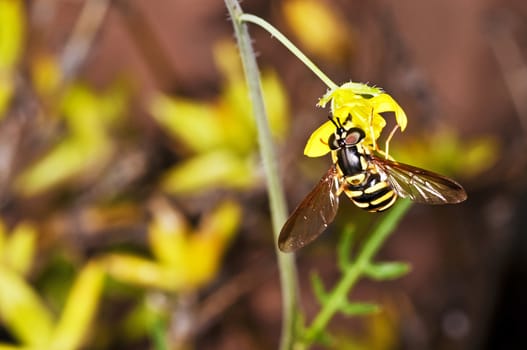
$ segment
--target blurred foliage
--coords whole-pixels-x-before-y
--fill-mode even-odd
[[[104,334],[98,327],[92,328],[105,290],[105,279],[123,282],[124,288],[147,288],[173,295],[195,293],[215,279],[221,266],[223,256],[240,224],[241,208],[236,202],[224,201],[203,217],[194,229],[181,212],[174,209],[167,200],[157,198],[150,201],[153,218],[150,222],[141,222],[147,229],[152,259],[136,252],[123,253],[119,249],[87,259],[76,254],[63,254],[64,247],[45,252],[44,265],[35,270],[37,256],[42,248],[36,238],[41,233],[70,236],[76,227],[70,224],[68,211],[52,214],[46,219],[34,223],[22,222],[9,231],[0,223],[0,317],[3,326],[18,345],[0,344],[0,349],[39,348],[67,350],[80,348],[93,332]],[[33,159],[25,159],[14,174],[12,186],[16,195],[29,199],[73,186],[79,195],[83,186],[105,180],[97,178],[121,157],[116,129],[122,128],[130,97],[128,87],[118,83],[102,90],[74,80],[65,82],[56,56],[38,52],[27,60],[32,85],[41,105],[32,132],[43,146],[30,151]],[[258,178],[254,157],[257,142],[245,85],[234,46],[226,42],[218,44],[215,54],[218,66],[225,78],[225,87],[217,100],[213,103],[179,97],[171,98],[158,93],[152,104],[156,120],[174,138],[174,142],[184,144],[187,150],[178,154],[186,159],[165,174],[162,187],[169,192],[178,193],[183,189],[187,192],[221,186],[245,188],[255,185]],[[15,83],[21,53],[24,49],[25,15],[24,3],[18,1],[0,0],[0,114],[3,118],[15,93]],[[127,295],[136,306],[122,324],[130,339],[151,336],[159,344],[163,343],[167,327],[166,320],[171,311],[148,302],[151,292],[144,295]],[[78,224],[92,234],[117,227],[121,229],[131,222],[130,216],[142,216],[137,204],[94,203],[79,210]],[[269,71],[263,76],[275,137],[284,137],[287,127],[287,96],[275,72]],[[114,293],[114,285],[110,282],[110,293]],[[41,276],[30,276],[37,271]]]
[[[0,349],[55,349],[100,348],[120,337],[112,333],[123,332],[125,340],[142,342],[146,336],[161,342],[173,330],[174,300],[197,296],[213,284],[220,273],[224,257],[241,224],[242,208],[240,203],[228,200],[214,203],[207,196],[207,205],[215,208],[205,214],[199,210],[189,217],[175,207],[165,195],[174,195],[178,202],[216,188],[251,189],[260,184],[260,171],[256,149],[258,141],[247,90],[237,51],[231,41],[221,41],[212,49],[216,65],[223,80],[218,97],[208,100],[155,93],[147,108],[158,127],[169,136],[171,154],[176,160],[170,168],[155,169],[151,178],[142,178],[143,183],[109,198],[108,193],[91,197],[93,188],[111,178],[120,185],[125,176],[113,167],[125,157],[121,147],[124,138],[131,138],[138,149],[151,142],[143,129],[138,139],[128,128],[134,123],[129,108],[134,97],[127,85],[114,84],[102,89],[74,79],[65,83],[59,56],[28,49],[28,3],[15,0],[0,0],[0,119],[4,127],[19,123],[23,147],[13,146],[15,162],[6,167],[2,152],[2,178],[9,188],[2,219],[15,225],[0,223],[0,316],[2,331],[18,345],[0,344]],[[397,142],[396,159],[436,170],[473,176],[491,166],[497,159],[499,149],[492,139],[463,140],[454,131],[444,131],[422,140],[406,138]],[[319,57],[332,62],[342,60],[355,46],[353,31],[337,13],[324,4],[311,0],[284,1],[283,14],[291,29],[305,47]],[[262,82],[271,130],[277,143],[285,139],[289,128],[289,99],[279,76],[271,68],[262,71]],[[330,92],[320,100],[327,104],[331,98],[357,98],[354,105],[340,105],[335,114],[345,116],[355,107],[361,117],[370,116],[364,111],[373,106],[375,113],[394,111],[402,129],[405,123],[396,103],[376,88],[350,84],[355,90]],[[369,348],[387,348],[393,335],[382,320],[373,322],[364,344],[377,344]],[[408,272],[408,265],[395,262],[369,266],[368,277],[384,279],[394,278]],[[378,312],[376,305],[355,302],[341,308],[351,314]],[[122,314],[119,305],[110,311],[120,321],[106,320],[105,305],[113,297],[126,306]],[[34,115],[21,115],[27,111],[10,113],[15,101],[37,107]],[[313,134],[316,140],[327,139],[327,125]],[[51,203],[45,195],[60,193],[60,204]],[[140,148],[141,156],[149,160],[159,155]],[[325,292],[321,283],[314,280],[321,301]],[[126,237],[122,241],[112,235],[115,230]],[[146,218],[144,206],[149,206],[151,219]],[[38,216],[31,212],[31,206],[39,208]],[[32,85],[21,89],[18,81]],[[314,153],[325,152],[320,144]]]
[[[14,91],[16,74],[15,68],[20,58],[25,38],[25,15],[22,1],[10,0],[0,0],[0,121],[4,117],[6,109],[10,101]]]
[[[383,311],[368,316],[364,318],[364,323],[359,332],[353,332],[352,336],[348,330],[337,330],[332,338],[333,343],[332,346],[333,349],[351,350],[366,350],[370,349],[383,350],[389,350],[397,347],[400,330],[400,320],[401,316],[397,313],[398,308],[393,305],[393,301],[387,300],[383,300]]]
[[[217,100],[207,103],[177,96],[171,97],[159,95],[152,100],[151,112],[160,125],[164,129],[178,142],[182,143],[190,156],[169,170],[165,176],[161,186],[166,192],[176,194],[203,191],[219,186],[224,187],[246,189],[258,184],[259,174],[256,158],[257,134],[240,61],[233,42],[219,42],[213,51],[216,63],[225,80],[225,84]],[[288,101],[285,90],[276,73],[270,70],[262,72],[262,84],[271,130],[277,140],[283,139],[288,127]]]
[[[402,277],[410,271],[410,265],[403,262],[379,262],[374,260],[376,254],[385,241],[395,229],[412,203],[407,200],[396,202],[393,208],[382,217],[370,231],[367,238],[359,244],[355,227],[348,226],[342,233],[337,247],[337,265],[341,273],[340,279],[330,288],[326,288],[318,274],[312,274],[311,282],[316,297],[321,307],[319,311],[308,326],[303,328],[299,337],[299,342],[306,348],[315,342],[329,344],[333,341],[326,327],[337,312],[347,316],[359,316],[379,313],[381,309],[376,303],[349,300],[350,295],[357,282],[362,278],[368,278],[377,281],[385,281]]]
[[[209,214],[204,216],[196,229],[191,229],[182,215],[170,207],[166,201],[158,199],[151,204],[154,217],[149,229],[149,241],[155,260],[146,259],[133,254],[115,253],[108,253],[90,261],[80,270],[64,301],[61,314],[56,318],[54,311],[49,309],[39,292],[24,278],[34,258],[37,231],[35,227],[26,223],[18,224],[9,235],[4,228],[0,225],[0,316],[5,324],[22,344],[50,349],[76,349],[84,341],[98,308],[103,290],[103,283],[105,274],[129,284],[144,286],[170,292],[188,292],[196,290],[208,283],[216,276],[221,263],[221,258],[239,224],[241,213],[239,205],[233,202],[224,202]],[[150,315],[157,310],[144,310],[148,312],[141,314],[154,322]]]
[[[97,94],[85,85],[77,84],[69,87],[65,92],[60,102],[59,113],[67,126],[67,135],[60,135],[60,141],[37,162],[22,173],[17,180],[16,189],[22,194],[28,196],[37,194],[70,179],[80,175],[85,176],[92,175],[105,166],[111,158],[113,151],[113,145],[108,130],[113,122],[122,115],[126,96],[119,85],[103,94]]]
[[[393,148],[392,156],[398,161],[431,170],[435,172],[447,174],[457,174],[465,178],[469,178],[474,177],[493,167],[501,153],[499,144],[495,137],[491,136],[482,136],[469,139],[462,139],[454,129],[444,128],[430,134],[421,138],[417,137],[400,139],[394,142],[397,146]]]

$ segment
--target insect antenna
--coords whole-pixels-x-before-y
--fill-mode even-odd
[[[341,122],[339,117],[335,117],[331,115],[329,115],[328,118],[336,127],[337,129],[337,133],[340,134],[344,133],[344,128]]]

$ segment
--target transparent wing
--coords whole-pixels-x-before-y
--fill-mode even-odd
[[[286,252],[292,252],[304,246],[312,241],[320,235],[334,219],[338,210],[339,200],[339,188],[340,186],[335,166],[333,165],[314,188],[293,212],[284,225],[279,235],[278,246],[281,251]]]
[[[435,204],[450,204],[462,202],[467,199],[467,194],[461,185],[455,181],[446,177],[432,172],[409,165],[372,156],[373,162],[377,167],[381,171],[387,176],[387,180],[392,186],[395,192],[402,198],[408,198],[418,203]]]

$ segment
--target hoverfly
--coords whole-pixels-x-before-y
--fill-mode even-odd
[[[334,219],[338,210],[340,193],[344,192],[357,207],[372,212],[381,212],[391,207],[398,197],[407,198],[419,203],[434,204],[452,204],[464,201],[468,197],[462,186],[455,181],[439,174],[388,159],[388,155],[381,157],[374,155],[369,146],[361,143],[365,137],[365,131],[356,127],[345,128],[338,118],[328,117],[337,128],[327,141],[331,151],[333,163],[328,171],[294,211],[283,226],[279,236],[278,244],[281,251],[292,252],[308,244],[320,235]]]

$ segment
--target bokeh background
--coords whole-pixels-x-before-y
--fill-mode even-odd
[[[55,0],[37,1],[0,0],[0,348],[125,349],[226,349],[276,349],[281,325],[280,291],[265,186],[257,150],[256,135],[227,12],[222,1]],[[379,259],[409,261],[413,271],[402,279],[389,282],[361,281],[352,297],[380,303],[384,310],[377,315],[352,319],[339,316],[329,325],[338,349],[524,349],[527,306],[526,168],[527,164],[527,2],[482,0],[382,1],[246,0],[242,4],[245,11],[262,17],[284,32],[336,82],[361,81],[385,88],[410,116],[408,130],[392,139],[391,150],[396,159],[454,177],[466,187],[469,199],[461,205],[437,207],[414,205],[381,252]],[[329,167],[329,157],[308,159],[301,154],[308,136],[326,119],[328,111],[314,106],[327,87],[279,43],[260,28],[249,27],[258,56],[280,172],[290,208],[294,208]],[[335,263],[335,247],[342,229],[352,222],[363,236],[378,216],[361,212],[344,199],[336,221],[318,241],[298,253],[302,303],[309,319],[318,309],[308,278],[315,270],[329,286],[340,278]]]

